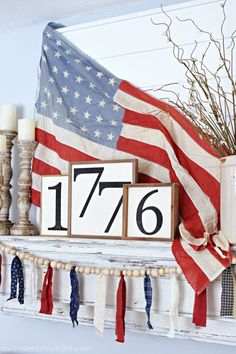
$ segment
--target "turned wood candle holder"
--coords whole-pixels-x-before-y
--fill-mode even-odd
[[[31,204],[30,192],[32,183],[31,164],[32,159],[34,151],[38,143],[34,141],[20,141],[17,143],[20,153],[19,152],[20,164],[20,173],[18,181],[19,187],[17,206],[18,206],[19,217],[11,229],[10,232],[11,235],[18,235],[22,236],[37,235],[38,231],[36,227],[29,221],[29,212]]]
[[[5,163],[6,152],[0,152],[0,213],[1,211],[4,203],[3,202],[3,187],[4,183],[3,170],[3,166]],[[8,235],[9,233],[9,229],[0,219],[0,235]]]
[[[6,140],[7,150],[4,154],[4,162],[2,170],[3,179],[2,192],[2,207],[0,211],[0,222],[6,226],[9,231],[13,224],[10,220],[9,217],[9,212],[12,202],[12,198],[10,190],[11,190],[12,186],[10,183],[13,173],[12,167],[11,164],[11,159],[12,153],[13,141],[17,134],[17,132],[15,131],[10,131],[0,130],[0,134],[6,136]]]

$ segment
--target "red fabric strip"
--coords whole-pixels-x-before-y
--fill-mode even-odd
[[[39,312],[45,314],[51,315],[52,313],[53,308],[52,289],[52,284],[53,270],[50,265],[49,265],[46,273],[44,279],[41,297],[41,307]]]
[[[117,292],[116,303],[116,332],[115,332],[117,337],[116,341],[119,342],[123,343],[125,340],[125,321],[126,301],[126,283],[123,275],[121,272],[119,284]]]
[[[204,327],[206,327],[207,315],[207,290],[205,289],[202,293],[198,295],[199,294],[195,293],[195,297],[193,313],[193,318],[192,322],[197,326]]]

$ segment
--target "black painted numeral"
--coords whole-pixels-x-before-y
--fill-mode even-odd
[[[48,190],[54,190],[56,191],[55,196],[56,194],[55,200],[55,204],[56,208],[55,213],[55,226],[48,228],[48,230],[54,231],[52,230],[61,231],[66,231],[67,229],[68,228],[64,228],[61,224],[61,192],[62,184],[60,181],[57,185],[50,187],[48,187]]]
[[[163,221],[163,217],[161,212],[157,207],[153,206],[149,206],[145,208],[143,208],[146,201],[151,195],[158,192],[158,190],[154,190],[146,194],[141,200],[138,206],[136,214],[136,222],[139,229],[143,234],[148,235],[153,235],[157,233],[160,229],[162,227]],[[154,229],[155,230],[149,231],[145,230],[145,229],[143,225],[143,213],[147,211],[151,211],[155,213],[156,219],[156,225]]]

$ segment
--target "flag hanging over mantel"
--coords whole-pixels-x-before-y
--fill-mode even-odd
[[[176,259],[195,292],[199,294],[227,267],[232,263],[229,243],[219,229],[219,210],[220,188],[219,158],[208,143],[200,138],[195,128],[189,120],[173,107],[143,92],[131,84],[116,77],[91,58],[82,52],[55,30],[64,26],[49,22],[43,33],[42,55],[40,63],[40,77],[39,90],[36,106],[36,118],[37,124],[36,135],[38,143],[33,164],[32,202],[36,205],[40,206],[40,175],[57,174],[68,174],[68,161],[132,158],[139,158],[139,182],[175,182],[180,184],[180,212],[182,220],[180,227],[180,238],[174,241],[172,249]]]

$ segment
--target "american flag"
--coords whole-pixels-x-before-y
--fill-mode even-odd
[[[69,161],[103,160],[108,159],[139,158],[139,182],[175,182],[180,184],[180,211],[182,222],[179,227],[180,237],[173,242],[172,250],[177,261],[194,290],[199,294],[232,262],[229,243],[219,229],[220,172],[218,156],[207,142],[202,140],[189,120],[173,107],[143,92],[129,83],[116,77],[91,58],[83,53],[56,31],[60,26],[51,22],[45,29],[43,36],[42,55],[40,63],[40,77],[39,92],[36,104],[37,114],[37,123],[36,134],[38,143],[33,163],[32,202],[40,206],[40,195],[41,175],[50,174],[67,174]]]

